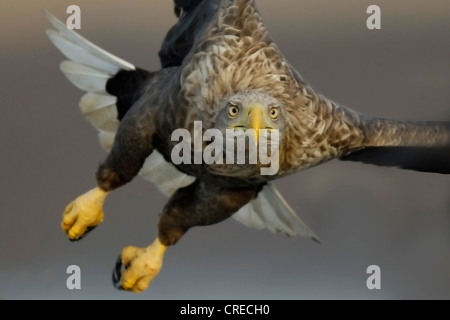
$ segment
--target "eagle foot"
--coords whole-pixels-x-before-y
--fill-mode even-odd
[[[78,197],[66,207],[63,216],[61,227],[68,236],[70,241],[77,241],[81,239],[94,229],[97,225],[103,221],[103,203],[108,193],[98,188],[96,188]]]
[[[132,291],[137,293],[145,290],[156,275],[159,273],[162,266],[163,258],[166,247],[157,238],[153,244],[145,248],[139,248],[130,246],[123,249],[121,254],[117,260],[113,273],[112,279],[115,287],[120,290]]]

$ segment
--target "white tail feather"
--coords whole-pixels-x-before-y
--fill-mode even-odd
[[[250,228],[259,229],[263,229],[267,226],[266,225],[262,217],[255,211],[253,207],[252,202],[250,202],[233,215],[233,218],[237,220],[237,221]]]
[[[274,186],[268,182],[258,194],[257,198],[246,205],[233,215],[234,218],[243,224],[250,227],[261,229],[265,227],[272,232],[282,232],[291,237],[300,236],[315,239],[313,240],[319,241],[317,236],[304,224]]]

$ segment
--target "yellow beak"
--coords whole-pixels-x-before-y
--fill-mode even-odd
[[[248,128],[251,129],[255,130],[256,136],[256,142],[258,142],[259,138],[259,130],[265,128],[264,117],[264,107],[258,104],[254,104],[249,106],[248,119]]]

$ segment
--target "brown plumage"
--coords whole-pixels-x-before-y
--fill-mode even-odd
[[[98,188],[76,199],[65,211],[63,227],[71,239],[78,239],[102,219],[101,206],[107,193],[127,183],[139,173],[153,182],[171,198],[163,210],[159,225],[159,235],[154,244],[145,249],[125,248],[117,266],[114,278],[119,287],[135,291],[143,291],[160,268],[165,247],[176,243],[190,227],[217,223],[231,216],[249,226],[283,232],[290,236],[300,235],[317,240],[315,234],[304,225],[269,181],[336,158],[423,171],[450,173],[450,124],[446,122],[404,122],[372,118],[335,103],[314,91],[288,63],[266,30],[253,0],[178,0],[175,7],[181,21],[168,32],[160,53],[163,68],[159,71],[147,72],[101,51],[70,31],[64,29],[54,17],[48,17],[59,32],[49,32],[50,39],[74,62],[64,65],[63,71],[72,82],[91,95],[85,101],[85,116],[100,130],[100,142],[110,153],[97,172]],[[208,129],[250,128],[249,123],[256,123],[257,116],[263,128],[280,129],[279,169],[275,175],[260,175],[260,165],[236,164],[172,164],[171,153],[177,142],[171,141],[171,134],[182,127],[194,135],[194,121],[201,121],[204,132]],[[89,82],[92,76],[105,79],[103,85]],[[93,57],[88,59],[84,50],[73,55],[73,46],[82,48]],[[118,119],[121,123],[117,131],[107,124]],[[130,267],[122,274],[121,264]]]
[[[222,1],[218,17],[209,25],[209,32],[205,32],[202,38],[195,42],[194,47],[182,66],[181,81],[181,94],[186,101],[188,115],[184,124],[185,128],[196,119],[200,119],[208,125],[214,117],[221,100],[238,92],[261,90],[278,99],[286,112],[286,131],[281,149],[280,170],[279,175],[285,175],[364,148],[377,146],[444,147],[450,145],[450,134],[449,123],[417,123],[378,119],[365,116],[337,104],[315,92],[288,63],[272,40],[265,28],[253,1]]]

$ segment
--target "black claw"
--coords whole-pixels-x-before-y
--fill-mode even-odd
[[[87,236],[85,235],[87,235],[97,227],[98,226],[93,226],[95,227],[88,227],[85,233],[79,237],[74,239],[69,238],[69,241],[73,242],[77,242],[81,240]]]
[[[112,277],[112,281],[115,288],[119,290],[124,290],[121,284],[121,277],[123,270],[122,260],[122,256],[120,254],[116,261],[115,266],[113,270]]]

